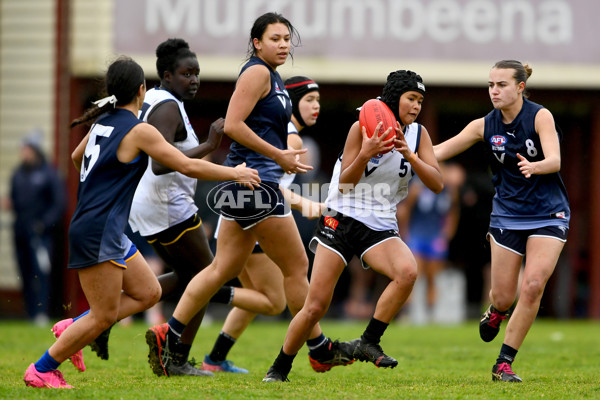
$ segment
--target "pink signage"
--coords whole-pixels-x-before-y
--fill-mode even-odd
[[[247,47],[250,26],[256,17],[267,11],[278,11],[288,18],[300,33],[303,45],[295,51],[303,57],[346,59],[399,59],[409,57],[414,60],[435,61],[485,61],[508,58],[530,61],[559,63],[600,64],[600,25],[597,20],[600,10],[600,1],[567,0],[217,0],[128,0],[114,2],[114,50],[121,53],[152,54],[157,44],[169,37],[183,37],[200,57],[223,56],[243,56]]]

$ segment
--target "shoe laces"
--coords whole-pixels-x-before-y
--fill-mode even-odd
[[[497,373],[502,373],[510,375],[515,375],[515,374],[512,370],[511,365],[508,363],[500,363],[502,364],[498,364]]]
[[[339,340],[331,341],[330,339],[329,344],[329,351],[334,351],[338,349],[339,347]]]
[[[489,317],[490,321],[489,320],[488,325],[492,326],[494,328],[498,328],[501,322],[507,318],[508,317],[497,312],[491,312]]]
[[[169,349],[169,343],[167,335],[165,335],[165,339],[164,344],[162,347],[161,361],[165,369],[166,368],[168,364],[173,362],[174,358],[172,353]]]
[[[60,385],[67,385],[67,384],[62,374],[59,370],[55,370],[50,372],[55,376],[58,381]]]
[[[278,371],[277,374],[281,379],[282,382],[289,382],[289,380],[287,376],[282,373]]]

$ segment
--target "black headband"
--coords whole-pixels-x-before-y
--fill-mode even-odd
[[[292,103],[292,111],[297,120],[302,126],[306,126],[306,125],[301,116],[298,107],[299,102],[305,94],[315,91],[319,91],[319,85],[314,81],[307,77],[303,76],[297,76],[290,78],[285,81],[285,87],[288,92],[290,99]]]

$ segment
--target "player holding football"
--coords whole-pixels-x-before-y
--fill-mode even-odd
[[[522,382],[521,378],[512,371],[511,365],[537,314],[544,288],[555,267],[566,240],[569,225],[570,213],[567,193],[559,173],[561,163],[559,138],[552,114],[545,108],[525,98],[526,82],[532,71],[529,65],[513,60],[504,60],[496,63],[489,73],[489,93],[494,109],[487,116],[472,121],[457,135],[434,147],[436,158],[441,161],[452,157],[466,150],[480,140],[490,147],[490,161],[496,193],[494,197],[488,236],[491,248],[491,275],[490,306],[482,316],[480,324],[480,337],[487,342],[493,340],[499,332],[500,322],[508,317],[508,312],[515,300],[523,258],[527,254],[520,289],[520,296],[506,329],[504,342],[492,371],[492,380]]]
[[[394,318],[410,294],[417,275],[417,264],[409,248],[399,237],[395,206],[406,196],[408,184],[414,173],[418,174],[425,185],[438,194],[443,188],[442,179],[427,129],[415,121],[421,109],[425,88],[420,76],[411,71],[399,70],[389,74],[380,99],[392,110],[397,120],[396,137],[384,140],[392,127],[383,132],[380,123],[371,138],[357,120],[348,133],[343,153],[336,163],[326,203],[328,210],[321,216],[311,243],[315,256],[308,295],[304,306],[291,321],[282,349],[264,378],[263,382],[286,381],[294,359],[313,328],[328,310],[336,283],[351,257],[356,254],[366,266],[392,279],[378,300],[374,314],[361,338],[351,342],[355,359],[372,362],[379,367],[395,367],[399,362],[383,353],[379,342],[390,321]]]

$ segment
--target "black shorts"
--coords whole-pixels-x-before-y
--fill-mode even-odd
[[[311,251],[316,252],[317,244],[320,244],[339,255],[342,259],[346,266],[354,254],[358,256],[365,270],[370,267],[363,260],[364,254],[373,247],[387,240],[396,238],[400,239],[398,232],[394,230],[380,231],[373,230],[362,223],[350,217],[329,209],[320,218],[315,229],[314,235],[310,242],[309,247]]]
[[[496,228],[490,227],[487,234],[488,241],[491,238],[495,243],[504,248],[522,256],[525,256],[527,241],[529,237],[543,237],[554,238],[565,243],[569,229],[562,226],[547,226],[541,228],[522,230],[513,230]]]
[[[221,187],[219,195],[220,199],[217,204],[221,204],[219,208],[221,215],[224,219],[236,221],[244,230],[252,227],[268,217],[283,217],[291,214],[291,209],[286,203],[280,190],[278,183],[268,182],[261,182],[259,187],[252,190],[240,184],[234,183],[228,184]]]
[[[148,243],[152,244],[157,241],[163,246],[171,245],[177,241],[184,233],[194,229],[198,229],[201,225],[202,221],[198,214],[194,214],[194,215],[186,220],[175,225],[170,227],[163,231],[153,235],[144,237],[148,242]]]

